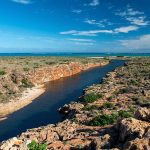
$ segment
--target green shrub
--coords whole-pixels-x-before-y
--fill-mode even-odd
[[[23,70],[27,72],[28,71],[31,69],[27,68],[23,68]]]
[[[34,63],[34,68],[39,68],[39,64],[38,63]]]
[[[113,99],[113,96],[110,96],[108,99],[109,101]]]
[[[110,115],[105,114],[103,115],[101,115],[96,117],[92,120],[91,120],[89,124],[92,126],[103,126],[113,124],[117,121],[118,115],[119,114],[108,114]]]
[[[128,111],[120,110],[118,113],[119,117],[122,118],[127,118],[132,117],[132,113]]]
[[[24,78],[23,80],[22,78],[22,86],[26,88],[31,87],[32,87],[32,85],[28,80]]]
[[[136,80],[133,80],[133,79],[129,82],[133,85],[138,85],[140,83]]]
[[[105,102],[103,105],[103,108],[106,108],[104,109],[109,108],[114,108],[114,104],[109,102]]]
[[[120,89],[118,94],[120,94],[129,93],[130,91],[130,89],[128,88],[122,88],[124,89]]]
[[[89,111],[92,110],[99,109],[99,106],[93,105],[87,105],[82,109],[85,110]]]
[[[36,143],[34,140],[29,144],[28,145],[29,150],[46,150],[47,149],[47,145],[45,144],[40,144]]]
[[[84,146],[80,144],[75,147],[80,150],[81,148],[83,150],[84,148]]]
[[[104,97],[103,96],[102,94],[88,93],[90,94],[85,95],[83,99],[84,102],[87,103],[91,103],[99,99],[100,98]]]
[[[5,75],[6,73],[6,72],[1,70],[0,73],[0,75]]]
[[[45,64],[49,65],[53,65],[57,63],[55,62],[45,62]]]
[[[94,126],[103,126],[113,124],[120,118],[123,119],[124,118],[128,118],[133,116],[131,112],[127,111],[120,110],[118,113],[108,114],[104,114],[96,117],[92,119],[89,123],[89,125]]]
[[[16,92],[11,89],[8,89],[8,94],[10,95],[14,95]]]
[[[134,113],[136,108],[132,105],[129,105],[128,107],[130,111],[130,112]]]

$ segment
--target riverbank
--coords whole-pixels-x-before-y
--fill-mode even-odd
[[[7,57],[5,58],[1,58],[1,65],[4,65],[5,70],[1,68],[0,85],[0,90],[1,88],[0,97],[0,120],[2,120],[6,119],[8,115],[26,106],[31,103],[31,102],[42,94],[43,94],[45,90],[43,86],[42,85],[47,82],[49,81],[53,81],[64,77],[71,76],[75,74],[79,73],[84,70],[87,70],[91,68],[99,66],[103,66],[109,63],[109,61],[107,60],[101,59],[97,60],[84,58],[62,58],[44,57],[35,58],[37,57],[30,58],[26,57],[20,58],[11,58]],[[39,67],[34,68],[34,66],[36,62],[36,67],[39,62]],[[28,60],[27,66],[25,68],[25,62],[23,61],[27,61]],[[11,66],[7,65],[11,62]],[[63,65],[62,62],[66,62]],[[41,62],[45,62],[44,64]]]
[[[3,104],[1,102],[0,107],[0,121],[5,120],[3,119],[7,119],[7,116],[12,113],[30,104],[34,100],[42,94],[43,94],[45,90],[44,86],[40,85],[42,86],[38,86],[31,88],[29,88],[24,91],[23,92],[21,96],[21,97],[16,98],[15,100],[11,100],[7,103]]]
[[[113,72],[109,73],[105,79],[104,77],[102,84],[93,85],[85,90],[85,93],[79,102],[75,102],[68,104],[58,110],[65,115],[66,120],[55,125],[50,125],[33,129],[31,129],[26,132],[21,134],[18,138],[14,138],[5,142],[1,145],[1,149],[7,147],[11,148],[16,145],[21,150],[22,148],[27,149],[27,144],[32,143],[30,145],[38,143],[41,145],[46,143],[48,149],[62,150],[79,149],[87,149],[91,150],[108,149],[122,150],[139,149],[141,150],[145,148],[148,149],[150,148],[149,141],[150,111],[149,107],[150,89],[150,82],[149,78],[150,74],[150,58],[136,58],[126,63],[124,67],[118,68]],[[33,139],[35,143],[32,142]]]

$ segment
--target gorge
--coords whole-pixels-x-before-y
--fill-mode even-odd
[[[63,106],[64,104],[69,103],[72,101],[77,101],[78,97],[82,95],[83,89],[93,84],[98,83],[102,80],[102,78],[106,76],[107,73],[124,64],[124,61],[120,60],[114,60],[109,64],[105,66],[101,67],[96,67],[72,76],[53,81],[46,83],[46,90],[43,94],[30,104],[15,112],[8,116],[7,119],[0,122],[0,141],[5,140],[13,136],[15,136],[25,131],[30,128],[33,128],[45,125],[52,123],[53,124],[58,122],[62,119],[61,115],[57,111],[59,107]]]

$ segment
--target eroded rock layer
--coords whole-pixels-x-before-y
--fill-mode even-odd
[[[30,78],[31,83],[36,84],[42,84],[46,82],[56,80],[63,77],[71,76],[75,74],[79,73],[84,70],[86,70],[90,68],[101,66],[103,66],[109,63],[107,62],[109,61],[104,62],[94,63],[90,63],[84,64],[77,62],[71,62],[70,64],[64,65],[60,65],[52,67],[47,67],[38,69],[31,71],[29,75],[29,80]]]

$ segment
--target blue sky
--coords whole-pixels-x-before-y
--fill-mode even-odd
[[[107,52],[150,52],[150,0],[0,0],[0,52],[100,52],[98,53]]]

